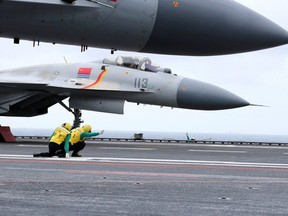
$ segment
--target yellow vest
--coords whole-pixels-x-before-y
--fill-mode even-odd
[[[62,127],[57,127],[54,132],[52,138],[51,136],[50,142],[53,142],[60,145],[62,143],[65,141],[67,135],[70,133],[66,128]]]
[[[73,145],[78,142],[80,141],[84,141],[82,140],[80,140],[81,134],[84,132],[82,128],[76,128],[72,130],[70,139],[70,143]]]

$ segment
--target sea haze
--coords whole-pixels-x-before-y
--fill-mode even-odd
[[[195,133],[189,130],[188,134],[189,138],[202,141],[220,141],[243,142],[261,142],[282,143],[288,143],[288,135],[276,135],[254,134],[227,133]],[[143,139],[150,139],[173,140],[187,140],[186,132],[168,132],[134,131],[119,131],[105,130],[104,134],[97,137],[102,138],[126,138],[124,139],[134,138],[134,134],[143,134]],[[12,128],[11,130],[14,136],[41,136],[48,137],[52,134],[54,129],[46,129],[16,128]]]

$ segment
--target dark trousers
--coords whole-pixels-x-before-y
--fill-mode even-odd
[[[78,142],[73,145],[72,146],[70,142],[69,149],[71,151],[73,151],[72,155],[78,154],[78,152],[84,149],[86,145],[86,144],[83,140],[82,142]]]
[[[59,145],[59,144],[52,142],[50,142],[49,145],[49,152],[45,152],[37,154],[38,157],[47,157],[60,156],[64,155],[65,157],[64,142]]]

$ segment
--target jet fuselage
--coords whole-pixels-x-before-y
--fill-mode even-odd
[[[170,69],[157,67],[153,64],[149,58],[123,57],[119,56],[114,60],[105,59],[101,61],[89,63],[57,64],[35,66],[29,67],[0,71],[0,115],[7,116],[33,116],[43,114],[48,112],[47,108],[69,97],[69,107],[72,108],[112,113],[123,114],[124,102],[127,101],[137,103],[188,109],[205,110],[217,110],[230,109],[250,105],[247,101],[228,91],[213,85],[195,80],[178,76],[172,73]]]
[[[73,3],[69,3],[59,0],[1,0],[0,5],[0,37],[13,38],[16,44],[22,39],[26,40],[76,45],[80,45],[84,51],[88,47],[94,47],[118,50],[179,55],[193,55],[198,56],[230,54],[263,49],[281,45],[288,43],[288,32],[264,17],[249,9],[231,0],[100,0],[96,1],[84,0],[78,0]]]

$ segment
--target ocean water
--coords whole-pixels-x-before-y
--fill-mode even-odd
[[[243,142],[261,142],[282,143],[288,143],[288,135],[276,135],[254,134],[227,133],[203,133],[187,132],[190,139],[192,138],[196,140],[207,141],[220,141]],[[133,139],[135,134],[142,134],[143,139],[149,139],[172,140],[187,140],[186,132],[158,132],[152,131],[154,132],[148,131],[119,131],[105,130],[104,134],[97,137],[102,138],[111,138],[129,139],[129,138]],[[24,128],[26,129],[20,128],[12,128],[11,130],[14,136],[43,136],[48,137],[52,134],[54,129],[42,129]]]

